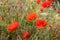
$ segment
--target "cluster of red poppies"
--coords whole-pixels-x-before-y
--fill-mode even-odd
[[[43,0],[37,0],[37,4],[38,4],[42,3],[42,7],[41,10],[42,12],[44,8],[49,8],[55,0],[48,0],[44,2],[41,1]],[[31,22],[37,19],[38,18],[40,18],[39,14],[38,16],[36,12],[33,12],[31,13],[26,16],[26,20],[29,22]],[[36,26],[38,29],[42,29],[46,27],[47,25],[47,21],[42,19],[36,21]],[[20,23],[18,22],[14,22],[8,26],[8,31],[11,32],[12,32],[18,29]],[[23,36],[24,40],[26,40],[32,35],[28,32],[25,32]],[[53,29],[53,25],[50,25],[50,29]],[[6,2],[3,4],[6,5]],[[20,2],[17,3],[20,4]],[[59,13],[60,11],[60,10],[58,11]],[[59,27],[60,29],[60,26],[58,26]],[[51,4],[51,2],[52,2],[52,3]]]
[[[48,8],[52,6],[54,5],[52,4],[56,1],[54,0],[45,0],[43,3],[42,0],[37,0],[37,4],[41,4],[42,6],[40,9],[41,12],[42,10],[43,12],[44,8]]]
[[[13,31],[17,30],[20,23],[18,22],[14,22],[8,26],[8,30],[9,32],[13,32]],[[47,24],[48,23],[44,20],[37,20],[36,23],[36,27],[39,28],[44,28]],[[37,19],[37,14],[34,12],[28,15],[27,16],[27,21],[31,22]],[[24,39],[26,39],[30,37],[30,33],[26,32],[24,34]]]

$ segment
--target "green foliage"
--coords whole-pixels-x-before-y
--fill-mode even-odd
[[[54,7],[51,7],[44,10],[44,12],[42,12],[40,11],[41,5],[40,4],[38,5],[38,4],[36,4],[36,0],[33,0],[31,1],[31,0],[20,0],[21,3],[20,4],[17,4],[18,0],[7,0],[7,5],[5,6],[3,4],[2,5],[0,4],[0,18],[2,17],[4,17],[4,20],[0,19],[0,40],[23,40],[23,33],[26,32],[26,31],[29,32],[31,34],[31,37],[28,40],[57,40],[57,37],[59,37],[60,36],[60,34],[59,34],[60,32],[57,33],[57,34],[55,34],[56,30],[60,31],[60,30],[58,30],[57,25],[60,25],[60,16],[59,17],[56,17],[57,14],[59,14],[60,15],[57,11],[59,9],[60,5],[58,7],[56,3],[53,4],[56,6],[55,8]],[[43,19],[47,21],[48,25],[47,25],[45,30],[39,29],[38,28],[37,29],[35,24],[36,22],[35,22],[36,20],[32,22],[29,22],[26,20],[26,17],[29,13],[31,13],[31,12],[36,12],[39,16],[42,16],[39,19]],[[11,33],[8,31],[7,27],[8,28],[8,25],[14,22],[14,21],[18,21],[19,23],[21,23],[18,29],[15,31]],[[50,30],[50,28],[49,25],[54,25],[54,29],[53,30]],[[2,2],[3,3],[4,2],[4,0],[0,0],[0,2]],[[55,10],[55,9],[57,9]],[[46,13],[44,14],[44,13]],[[47,14],[45,15],[45,14]],[[46,16],[46,15],[48,15]],[[44,1],[44,0],[43,1]],[[38,20],[38,19],[37,20]],[[59,35],[59,36],[58,36]]]

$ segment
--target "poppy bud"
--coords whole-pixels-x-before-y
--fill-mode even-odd
[[[24,39],[28,39],[30,37],[30,33],[29,32],[25,32],[23,36]]]

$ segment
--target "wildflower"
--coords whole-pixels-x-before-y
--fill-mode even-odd
[[[46,1],[42,3],[42,7],[47,8],[49,8],[51,5],[52,4],[48,1]]]
[[[56,1],[54,0],[48,0],[52,3]]]
[[[4,1],[3,4],[5,7],[7,5],[7,1]]]
[[[19,5],[21,4],[20,1],[20,0],[16,3]]]
[[[47,23],[45,20],[37,20],[36,23],[36,27],[40,29],[46,27]]]
[[[2,20],[5,20],[4,17],[1,17]]]
[[[31,36],[29,32],[25,32],[23,36],[24,40],[26,40]]]
[[[59,33],[59,30],[57,30],[56,29],[55,34]]]
[[[11,32],[12,32],[18,29],[19,23],[20,22],[14,22],[8,26],[8,31]]]
[[[51,31],[52,29],[53,31],[54,26],[53,25],[49,25]]]
[[[44,11],[44,7],[41,7],[40,10],[42,13]]]
[[[59,24],[58,29],[60,29],[60,25]]]
[[[4,21],[5,20],[3,16],[1,16],[0,19],[2,21]]]
[[[37,16],[38,17],[36,13],[37,12],[33,12],[29,14],[28,14],[26,18],[27,18],[27,21],[32,22],[30,21],[36,20]]]
[[[41,2],[41,0],[37,0],[37,4],[40,4]]]
[[[56,17],[54,18],[60,20],[60,14],[57,14],[53,17]]]
[[[49,13],[44,13],[46,12],[42,13],[41,14],[41,15],[46,17],[48,14]]]
[[[60,10],[57,11],[60,13]]]

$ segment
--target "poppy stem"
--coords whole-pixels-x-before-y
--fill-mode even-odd
[[[8,40],[12,40],[12,36],[10,32],[8,39]]]

